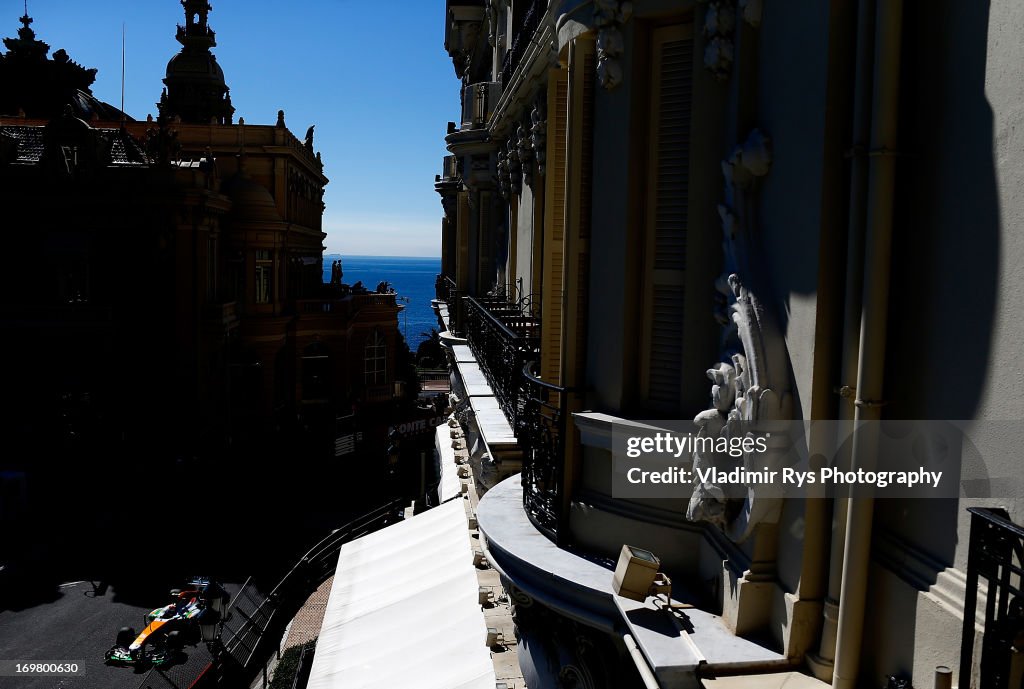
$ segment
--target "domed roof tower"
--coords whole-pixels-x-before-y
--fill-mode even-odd
[[[168,63],[164,83],[166,87],[158,105],[161,116],[169,119],[178,118],[185,123],[208,124],[231,124],[234,111],[223,72],[210,49],[216,45],[215,32],[208,26],[208,15],[212,8],[206,0],[180,0],[186,15],[186,25],[178,25],[176,38],[183,47]]]

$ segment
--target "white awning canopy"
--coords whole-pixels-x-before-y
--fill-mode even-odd
[[[464,507],[461,500],[450,502],[342,546],[308,684],[308,689],[391,689],[408,686],[420,689],[493,689],[496,680],[489,651],[485,644],[486,627],[478,599],[478,587]]]
[[[456,497],[461,495],[461,482],[458,476],[455,451],[452,446],[451,429],[445,422],[435,429],[435,450],[438,456],[439,468],[439,482],[437,490],[439,503],[444,503]]]

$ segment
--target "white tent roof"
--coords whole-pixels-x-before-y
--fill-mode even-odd
[[[308,689],[392,689],[409,686],[419,689],[493,689],[496,681],[490,655],[485,643],[486,627],[478,599],[478,588],[463,501],[452,501],[343,546],[316,649]]]
[[[439,456],[440,479],[437,492],[440,504],[461,495],[461,481],[458,476],[455,451],[452,446],[451,429],[446,422],[435,429],[435,449]]]

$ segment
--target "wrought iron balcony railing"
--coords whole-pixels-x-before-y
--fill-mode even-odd
[[[450,304],[452,295],[456,290],[455,281],[451,278],[443,274],[438,274],[435,280],[435,289],[436,299]]]
[[[529,312],[524,312],[520,306],[496,297],[473,298],[468,296],[461,299],[463,310],[465,336],[478,364],[488,381],[500,406],[513,429],[517,427],[525,405],[524,387],[521,372],[526,363],[536,358],[539,341],[539,324]]]
[[[525,53],[527,46],[533,41],[534,35],[547,8],[548,0],[532,0],[512,30],[509,48],[504,57],[500,74],[502,87],[507,89],[511,83],[511,79],[519,65]]]
[[[525,511],[536,527],[555,543],[562,544],[567,537],[564,475],[567,389],[541,379],[536,373],[539,357],[540,321],[534,310],[532,294],[511,300],[501,292],[481,297],[457,297],[449,303],[450,315],[457,312],[456,305],[461,303],[464,320],[464,333],[477,361],[515,434],[523,455],[522,481]]]
[[[1019,653],[1024,635],[1024,527],[1009,521],[1009,516],[1003,509],[968,508],[972,515],[968,558],[959,681],[959,687],[979,686],[988,689],[1009,689],[1011,662],[1015,653]],[[980,676],[976,685],[971,683],[971,677],[978,595],[979,579],[984,579],[987,584],[986,605],[984,615],[984,636],[981,647]]]
[[[516,433],[523,452],[523,466],[522,477],[524,509],[535,526],[550,539],[560,545],[565,542],[567,535],[567,515],[564,505],[566,487],[564,481],[566,425],[566,403],[567,389],[543,380],[535,374],[537,361],[526,363],[522,370],[525,397],[524,410],[520,418]]]

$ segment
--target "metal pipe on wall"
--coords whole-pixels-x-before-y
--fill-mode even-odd
[[[902,0],[879,0],[876,13],[874,78],[872,108],[871,146],[869,157],[863,296],[854,424],[857,429],[852,446],[852,468],[869,471],[874,467],[878,438],[878,423],[881,418],[886,346],[896,168],[895,161],[898,130],[899,81],[903,7]],[[855,689],[860,662],[869,570],[874,500],[855,484],[851,490],[846,532],[833,686],[837,689]]]
[[[861,0],[857,9],[856,44],[849,198],[848,203],[846,280],[843,329],[842,359],[839,383],[842,397],[839,410],[840,429],[847,431],[852,428],[853,401],[844,391],[854,389],[857,380],[863,285],[865,216],[867,199],[869,138],[871,134],[871,89],[874,60],[874,0]],[[828,567],[827,595],[823,607],[823,625],[818,653],[808,656],[809,665],[819,680],[828,681],[833,675],[838,625],[838,615],[849,499],[837,496],[833,504],[832,534]],[[843,442],[836,455],[835,463],[845,469],[849,464],[849,445]]]

